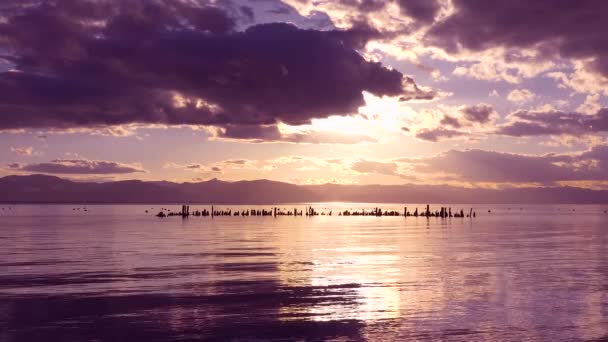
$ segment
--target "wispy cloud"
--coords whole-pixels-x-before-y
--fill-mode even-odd
[[[9,163],[8,168],[15,171],[23,171],[33,173],[64,174],[95,174],[99,175],[110,174],[118,174],[141,173],[147,172],[138,164],[128,164],[111,161],[90,160],[82,159],[58,159],[43,163],[33,163],[29,164]]]
[[[15,147],[11,146],[9,150],[15,154],[22,156],[30,156],[34,154],[34,148],[32,147]]]

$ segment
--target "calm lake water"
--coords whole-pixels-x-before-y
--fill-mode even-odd
[[[473,206],[479,216],[474,219],[461,218],[365,217],[200,217],[159,219],[153,216],[162,206],[178,211],[178,205],[90,205],[87,212],[73,210],[74,205],[0,205],[6,209],[0,212],[0,341],[39,341],[292,340],[398,340],[513,341],[525,340],[570,341],[608,340],[608,215],[604,213],[608,206],[525,206],[511,205]],[[315,209],[364,209],[370,204],[316,204]],[[381,208],[402,210],[401,204]],[[209,206],[191,205],[191,211]],[[468,210],[470,205],[451,207]]]

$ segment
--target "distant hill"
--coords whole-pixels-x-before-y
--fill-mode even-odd
[[[266,180],[227,182],[216,179],[197,183],[147,182],[137,180],[100,183],[82,183],[45,175],[31,175],[29,176],[9,176],[0,178],[0,202],[7,203],[180,203],[184,202],[199,203],[247,203],[251,204],[342,201],[348,202],[403,203],[519,203],[523,204],[562,203],[578,203],[593,204],[608,203],[608,191],[568,187],[514,188],[501,190],[460,188],[451,186],[407,185],[338,185],[334,184],[316,185],[297,185]]]

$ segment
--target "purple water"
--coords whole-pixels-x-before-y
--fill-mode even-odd
[[[86,212],[71,205],[2,205],[0,213],[0,341],[42,341],[291,340],[429,340],[492,341],[521,340],[583,341],[608,339],[608,215],[605,206],[528,206],[510,205],[474,206],[477,218],[351,217],[224,217],[154,218],[162,206],[178,211],[179,205],[89,205]],[[363,209],[374,205],[337,203],[315,205],[316,210]],[[404,205],[380,205],[384,209],[402,210]],[[466,212],[470,205],[451,205]],[[191,205],[191,211],[210,206]],[[244,208],[234,205],[219,208]],[[280,205],[288,210],[295,205]]]

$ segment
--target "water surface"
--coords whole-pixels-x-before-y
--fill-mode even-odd
[[[475,341],[522,340],[580,341],[608,340],[608,217],[603,206],[475,206],[478,218],[350,217],[200,217],[159,219],[153,216],[162,206],[178,211],[180,206],[154,205],[86,205],[87,210],[72,210],[83,205],[8,205],[1,205],[5,210],[0,211],[0,341],[4,341],[157,340],[370,340],[385,341],[398,339]],[[359,209],[372,208],[369,204],[315,204],[317,210]],[[381,208],[403,210],[401,204]],[[191,211],[209,206],[191,205]],[[470,205],[451,207],[468,210]]]

